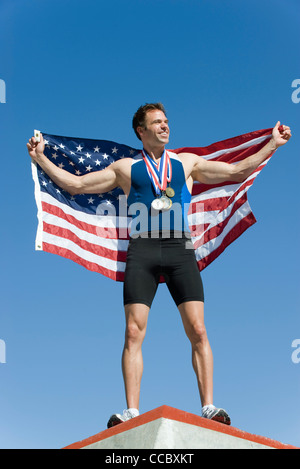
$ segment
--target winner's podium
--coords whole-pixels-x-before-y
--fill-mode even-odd
[[[113,449],[117,450],[128,449],[296,449],[295,447],[268,438],[247,433],[234,427],[208,420],[196,415],[164,405],[141,415],[135,418],[68,446],[62,449]]]

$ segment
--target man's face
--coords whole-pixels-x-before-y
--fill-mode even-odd
[[[145,128],[141,127],[138,128],[140,133],[141,138],[144,146],[162,146],[166,145],[169,141],[169,130],[168,119],[162,111],[158,110],[152,110],[147,112],[145,122]]]

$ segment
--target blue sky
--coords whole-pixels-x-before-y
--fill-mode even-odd
[[[132,116],[141,103],[161,100],[166,106],[171,128],[170,147],[201,146],[253,130],[271,127],[279,120],[291,126],[293,133],[291,141],[277,152],[247,194],[257,222],[202,273],[206,299],[206,324],[215,360],[215,404],[228,410],[234,426],[246,431],[300,446],[299,418],[300,364],[292,361],[292,342],[300,337],[299,298],[299,117],[300,104],[292,101],[292,81],[300,78],[299,44],[300,8],[298,0],[241,1],[203,0],[115,0],[105,1],[51,0],[37,1],[0,0],[0,78],[6,83],[6,103],[0,103],[0,136],[2,170],[1,287],[0,338],[6,345],[6,363],[0,363],[0,448],[59,448],[104,430],[110,413],[122,411],[126,406],[121,371],[124,325],[121,285],[58,256],[33,251],[37,221],[32,179],[26,142],[35,127],[52,134],[111,140],[136,147],[138,142],[131,128]],[[142,383],[140,412],[145,412],[164,404],[200,415],[200,402],[190,358],[190,346],[185,336],[178,312],[165,287],[161,284],[151,311],[144,346],[144,374]]]

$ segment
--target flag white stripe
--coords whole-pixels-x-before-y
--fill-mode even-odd
[[[66,220],[55,215],[45,213],[44,222],[54,226],[59,227],[63,229],[69,230],[82,240],[102,247],[117,251],[127,249],[128,241],[119,239],[117,245],[114,239],[108,237],[106,238],[102,236],[95,235],[79,228]]]
[[[227,198],[233,195],[239,188],[242,184],[246,184],[247,182],[252,181],[251,185],[246,185],[246,191],[249,190],[255,179],[269,160],[270,158],[265,161],[261,166],[260,164],[260,169],[254,172],[242,183],[229,184],[227,185],[209,189],[203,192],[192,196],[192,202],[200,202],[205,200],[222,198],[226,197]]]
[[[35,163],[32,159],[31,164],[32,175],[34,183],[34,191],[35,199],[37,207],[37,213],[38,223],[35,242],[35,249],[38,250],[42,250],[43,230],[43,222],[42,224],[43,217],[43,213],[41,201],[41,194],[40,185],[38,180],[37,167],[36,163]]]
[[[63,238],[44,232],[44,242],[61,248],[67,249],[73,252],[73,253],[86,261],[94,263],[98,265],[114,272],[118,271],[125,272],[125,262],[117,261],[104,257],[95,254],[80,247],[75,243],[67,239]],[[112,240],[112,244],[116,244],[115,250],[117,250],[118,240]]]
[[[233,153],[233,152],[242,150],[261,143],[270,138],[270,135],[268,135],[249,140],[249,141],[234,147],[226,149],[219,150],[210,154],[206,155],[203,155],[203,159],[204,158],[208,160],[212,159],[217,158],[225,154]]]
[[[250,186],[245,186],[233,199],[231,204],[224,209],[220,211],[208,211],[204,212],[198,211],[194,213],[188,215],[188,220],[189,224],[194,226],[200,224],[198,225],[210,223],[208,227],[202,232],[200,236],[196,237],[193,237],[193,242],[198,241],[202,237],[203,237],[205,233],[221,223],[231,216],[231,213],[235,203],[246,193]],[[243,211],[241,212],[239,208],[235,213],[244,213]],[[251,210],[249,203],[248,202],[249,210],[248,214]],[[221,197],[220,194],[217,198]],[[226,197],[223,194],[222,197]]]
[[[214,223],[215,218],[219,212],[219,210],[211,211],[205,211],[204,213],[202,209],[202,212],[200,207],[200,210],[194,213],[189,214],[187,218],[188,218],[188,222],[189,226],[193,226],[207,224],[212,225],[210,224]]]
[[[197,249],[195,251],[197,261],[199,261],[215,251],[221,244],[227,234],[244,218],[252,212],[247,200],[230,218],[228,223],[220,235],[210,240],[206,243],[202,245]],[[195,238],[191,238],[193,242],[196,242],[197,238],[196,236]]]
[[[222,210],[218,213],[215,212],[215,214],[213,217],[212,223],[209,225],[205,231],[205,233],[212,229],[214,227],[224,222],[226,219],[231,217],[231,213],[233,209],[235,204],[244,194],[247,191],[246,188],[238,194],[233,200],[231,204],[227,206],[224,210]],[[236,216],[236,214],[241,213],[242,217],[245,217],[243,209],[241,212],[241,206],[236,212],[234,215]],[[242,207],[246,205],[247,203],[248,209],[247,214],[252,211],[248,202],[248,200]],[[204,235],[204,231],[201,235],[202,236],[194,237],[195,242],[196,241],[197,241]],[[205,212],[205,214],[207,213],[209,212]]]
[[[79,221],[83,222],[95,227],[110,228],[112,225],[110,220],[115,219],[115,227],[122,227],[127,226],[128,217],[123,217],[103,216],[99,210],[99,214],[90,214],[74,209],[68,205],[60,202],[51,195],[41,191],[41,201],[53,206],[59,208],[66,214],[72,216]]]

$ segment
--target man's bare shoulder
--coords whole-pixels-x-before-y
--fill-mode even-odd
[[[178,158],[181,162],[183,166],[185,172],[186,178],[187,179],[189,178],[199,157],[193,153],[189,153],[185,151],[183,151],[179,153],[176,152],[176,158]]]
[[[126,171],[131,167],[134,160],[134,159],[129,157],[127,158],[122,158],[112,163],[110,166],[112,168],[117,172],[121,172]]]
[[[114,171],[116,175],[118,185],[123,189],[124,193],[128,195],[130,190],[131,178],[131,169],[134,159],[129,157],[127,158],[122,158],[116,161],[109,166],[114,170]]]
[[[178,158],[182,160],[191,159],[197,158],[197,155],[191,152],[182,151],[178,153],[176,153]]]

